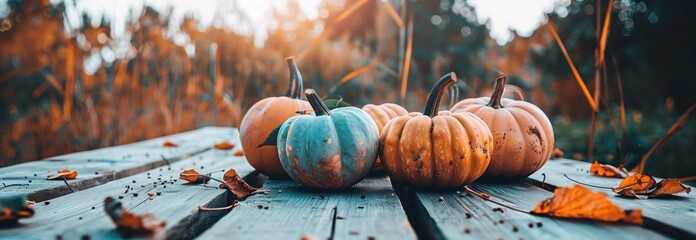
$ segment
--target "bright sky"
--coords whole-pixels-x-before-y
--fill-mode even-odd
[[[546,22],[543,14],[554,11],[554,7],[557,2],[565,6],[569,5],[571,0],[494,0],[469,0],[468,3],[475,8],[479,23],[483,24],[490,18],[489,26],[491,36],[501,45],[506,43],[512,39],[511,29],[516,31],[520,35],[525,37],[530,36],[539,25]]]
[[[201,27],[209,26],[210,24],[223,25],[241,33],[254,34],[256,44],[261,46],[266,37],[266,29],[273,27],[267,16],[271,14],[274,7],[283,12],[288,0],[164,0],[76,0],[76,8],[69,4],[67,10],[70,21],[74,24],[81,19],[79,13],[86,12],[93,16],[93,21],[98,22],[102,15],[112,20],[113,35],[117,36],[125,31],[125,22],[130,14],[139,15],[144,4],[148,5],[161,12],[167,11],[170,7],[174,7],[170,21],[173,26],[178,25],[186,14],[194,14],[199,20]],[[553,11],[556,3],[567,6],[571,0],[468,0],[469,4],[475,8],[479,23],[488,22],[492,37],[501,45],[506,43],[513,38],[509,30],[515,30],[520,36],[529,36],[544,20],[544,13]],[[318,7],[322,0],[301,0],[302,12],[310,19],[316,19],[318,15]],[[227,13],[236,5],[250,18],[250,25],[239,24],[237,16],[223,14],[222,20],[214,21],[215,12]],[[0,5],[5,5],[6,0],[0,0]],[[0,6],[0,16],[5,15]],[[51,0],[51,2],[58,2],[62,0]],[[562,16],[562,12],[557,12]]]

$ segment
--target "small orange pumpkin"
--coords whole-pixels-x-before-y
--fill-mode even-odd
[[[301,114],[312,107],[308,102],[301,99],[301,94],[303,90],[303,83],[301,74],[293,58],[289,56],[286,60],[290,71],[289,86],[286,96],[265,98],[254,104],[246,113],[240,125],[240,133],[242,146],[247,159],[250,165],[260,172],[270,176],[281,177],[287,176],[281,165],[278,155],[276,146],[260,146],[268,137],[273,131],[277,127],[291,117]]]
[[[384,103],[379,105],[369,104],[363,106],[361,109],[368,113],[370,117],[374,120],[377,125],[378,131],[380,133],[385,125],[392,119],[399,116],[407,115],[408,111],[401,106],[393,103]],[[378,157],[371,171],[382,171],[383,167],[379,158]]]
[[[452,112],[458,113],[469,112],[481,117],[490,129],[495,140],[495,146],[490,165],[483,176],[487,178],[509,179],[526,177],[541,168],[550,157],[553,151],[554,141],[553,128],[548,118],[540,108],[528,102],[502,98],[505,88],[506,76],[501,73],[496,79],[493,93],[491,97],[472,98],[461,101],[451,108]]]
[[[449,73],[438,80],[430,93],[425,110],[422,114],[416,112],[390,120],[383,129],[379,139],[380,147],[380,156],[386,171],[393,181],[400,183],[407,183],[419,187],[454,188],[472,182],[481,176],[487,167],[490,160],[490,151],[493,147],[493,138],[485,123],[478,117],[470,113],[451,113],[447,111],[437,112],[442,93],[452,84],[457,81],[455,73]]]

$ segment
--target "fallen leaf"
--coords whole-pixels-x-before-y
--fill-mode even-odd
[[[554,148],[552,152],[552,154],[550,158],[551,159],[553,160],[562,158],[564,153],[558,148]]]
[[[623,221],[623,222],[642,225],[642,214],[640,210],[633,210],[625,211],[611,202],[605,194],[598,192],[594,192],[582,186],[576,185],[571,188],[561,187],[554,189],[554,196],[540,202],[532,212],[536,214],[565,218],[571,218],[597,220],[611,222]]]
[[[235,145],[228,142],[227,141],[223,141],[223,142],[218,143],[214,145],[214,148],[220,150],[230,150],[234,148],[235,146]]]
[[[618,168],[611,165],[603,164],[599,164],[596,160],[591,166],[589,171],[590,173],[598,176],[607,177],[625,178],[628,174],[628,173],[625,168],[622,167]]]
[[[635,174],[630,176],[626,177],[620,182],[618,187],[612,189],[613,191],[622,195],[627,196],[642,198],[648,198],[639,196],[640,195],[649,194],[650,190],[654,188],[656,184],[655,179],[651,176],[647,174]]]
[[[163,147],[178,147],[178,144],[175,143],[170,141],[166,141],[163,143]]]
[[[234,155],[235,156],[244,156],[244,154],[243,150],[239,150],[235,152]]]
[[[199,173],[193,169],[189,169],[180,173],[180,179],[187,181],[190,183],[195,184],[206,183],[210,181],[210,178],[211,174],[206,174],[204,175]]]
[[[267,192],[267,189],[259,189],[254,187],[250,185],[242,178],[237,174],[235,170],[231,168],[224,174],[223,179],[226,184],[224,185],[238,198],[242,198],[258,193],[263,192]]]
[[[107,197],[104,201],[105,210],[116,226],[119,231],[124,234],[147,234],[155,232],[165,226],[165,222],[160,220],[155,216],[151,214],[147,214],[140,216],[127,211],[119,200],[114,199],[111,197]]]
[[[51,174],[47,176],[47,179],[51,180],[58,179],[75,179],[78,175],[79,174],[75,171],[72,171],[68,169],[65,169],[61,170],[56,173]]]
[[[31,208],[32,202],[26,200],[26,195],[20,195],[7,195],[0,197],[0,226],[8,225],[17,223],[19,219],[28,218],[34,216],[34,210]]]
[[[683,192],[690,193],[691,188],[683,185],[678,179],[664,179],[658,182],[655,189],[649,193],[649,197],[665,196],[669,196],[677,194]]]

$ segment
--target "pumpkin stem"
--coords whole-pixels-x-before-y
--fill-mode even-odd
[[[449,89],[450,97],[450,101],[449,105],[450,109],[452,107],[458,102],[459,98],[459,90],[460,90],[458,85],[454,84]]]
[[[288,89],[285,96],[296,99],[301,99],[301,94],[303,87],[303,79],[298,67],[293,57],[287,57],[286,60],[290,74],[288,82]]]
[[[442,95],[447,88],[453,84],[456,83],[457,79],[455,72],[451,72],[446,74],[439,79],[435,84],[431,90],[423,114],[432,117],[436,116],[438,111],[441,98]]]
[[[330,111],[329,109],[320,98],[313,89],[306,89],[305,92],[306,97],[316,115],[316,116],[329,115],[330,115]]]
[[[494,88],[494,90],[487,106],[495,108],[495,109],[502,108],[501,101],[502,98],[505,91],[506,81],[506,75],[504,74],[499,74],[496,78]]]

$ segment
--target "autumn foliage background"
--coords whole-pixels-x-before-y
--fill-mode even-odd
[[[295,55],[308,87],[314,88],[325,98],[341,98],[356,106],[372,103],[394,102],[402,104],[411,111],[421,111],[431,85],[443,73],[454,70],[461,79],[462,98],[488,95],[498,70],[507,73],[510,83],[522,87],[530,101],[541,107],[552,119],[558,146],[568,158],[587,160],[592,111],[546,25],[542,24],[530,37],[516,36],[503,47],[490,37],[487,26],[476,21],[476,11],[464,0],[421,1],[393,0],[323,1],[319,6],[324,14],[314,21],[303,17],[298,1],[288,0],[288,12],[276,11],[270,18],[281,26],[270,30],[263,46],[256,46],[253,35],[236,32],[220,23],[200,28],[195,16],[186,17],[180,25],[170,25],[169,14],[146,6],[128,19],[124,35],[112,36],[111,19],[103,19],[93,26],[91,16],[84,14],[79,22],[65,22],[66,6],[74,1],[9,0],[9,14],[0,20],[0,167],[66,153],[128,143],[189,130],[208,125],[236,127],[251,104],[265,97],[284,94],[288,76],[284,58]],[[592,159],[617,165],[626,157],[634,165],[696,99],[696,84],[690,70],[695,62],[696,21],[692,21],[696,5],[694,1],[642,1],[626,0],[613,2],[606,66],[602,71],[600,112],[597,117]],[[593,80],[596,47],[596,1],[560,1],[549,16],[590,90],[594,89]],[[696,175],[696,127],[694,118],[653,156],[646,170],[659,176],[680,177]],[[223,23],[225,16],[232,15],[240,25],[247,20],[235,1],[224,1],[214,20]],[[625,130],[621,125],[620,102],[625,104]],[[404,62],[409,63],[407,82],[402,77]],[[412,39],[410,62],[406,49]],[[413,30],[409,31],[410,15]]]

